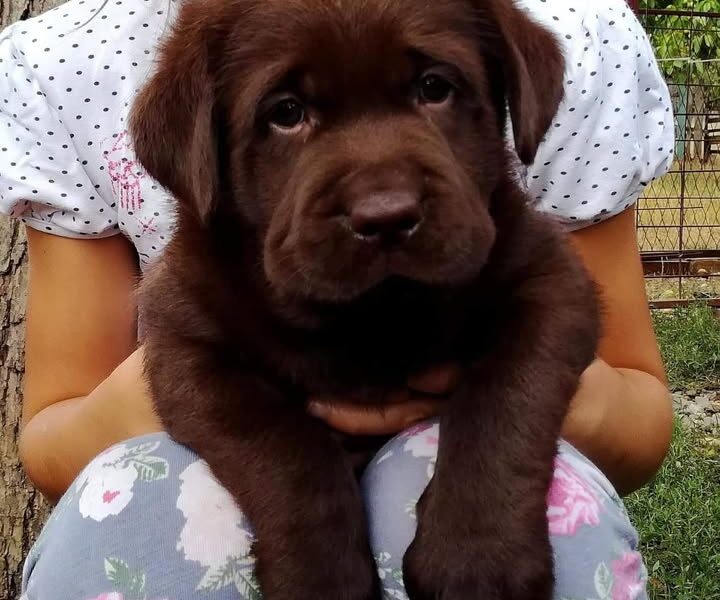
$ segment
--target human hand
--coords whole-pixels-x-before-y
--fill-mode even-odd
[[[436,415],[439,411],[443,398],[455,389],[459,376],[459,368],[455,365],[440,365],[409,378],[406,387],[393,391],[385,400],[384,405],[371,407],[351,405],[339,398],[312,397],[308,409],[310,414],[324,421],[333,428],[351,435],[383,435],[399,433],[417,422]]]
[[[459,376],[459,368],[454,365],[442,365],[410,378],[407,387],[393,391],[382,406],[371,407],[352,405],[337,398],[312,397],[308,409],[310,414],[321,419],[335,429],[351,435],[382,435],[398,433],[417,422],[437,415],[444,397],[455,389]],[[571,402],[562,430],[562,436],[573,444],[592,436],[598,424],[602,422],[604,406],[595,394],[585,393],[594,380],[603,376],[605,363],[596,359],[582,375],[580,389]]]

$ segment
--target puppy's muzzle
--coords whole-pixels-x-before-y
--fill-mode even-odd
[[[422,179],[418,169],[409,164],[399,164],[363,169],[345,182],[340,193],[342,198],[348,226],[355,238],[365,243],[388,247],[401,244],[417,232],[423,222],[423,190]]]
[[[362,198],[353,204],[350,212],[349,219],[351,230],[361,239],[368,242],[379,242],[384,245],[398,243],[410,237],[419,228],[422,218],[421,208],[419,199],[415,194],[401,190],[391,190],[384,192],[376,193]]]

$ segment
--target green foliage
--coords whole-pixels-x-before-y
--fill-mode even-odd
[[[672,83],[683,84],[691,81],[712,84],[720,83],[720,69],[718,64],[709,61],[720,60],[720,19],[704,17],[669,15],[647,16],[644,22],[664,74]],[[640,8],[704,12],[720,12],[720,0],[643,0]]]
[[[655,328],[671,386],[676,389],[685,388],[720,387],[720,320],[706,304],[698,303],[687,307],[675,309],[671,311],[655,311],[653,316]]]
[[[241,597],[250,600],[261,600],[259,585],[254,573],[254,561],[245,557],[228,557],[226,564],[216,567],[210,567],[197,587],[198,591],[218,591],[230,586],[235,586]]]
[[[108,581],[113,584],[114,589],[122,594],[124,600],[146,600],[145,590],[146,580],[145,573],[133,569],[123,560],[116,558],[106,558],[104,562],[105,571]]]
[[[720,0],[641,0],[640,5],[641,9],[662,9],[685,10],[692,10],[698,12],[720,12]]]
[[[720,492],[720,458],[717,439],[707,438],[678,424],[670,453],[661,471],[653,483],[625,499],[628,511],[640,534],[642,551],[649,573],[649,600],[720,600]]]

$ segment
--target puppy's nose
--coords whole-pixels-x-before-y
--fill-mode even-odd
[[[350,224],[353,232],[367,239],[379,238],[383,241],[400,241],[413,233],[423,217],[418,196],[412,192],[400,191],[389,191],[370,194],[363,197],[354,202],[350,212]]]

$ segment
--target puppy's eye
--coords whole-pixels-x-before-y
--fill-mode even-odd
[[[295,98],[285,98],[274,105],[270,110],[267,117],[269,124],[281,129],[285,129],[289,130],[299,126],[305,121],[306,114],[304,106]]]
[[[429,104],[439,104],[444,102],[449,99],[455,89],[452,83],[440,75],[433,73],[429,73],[422,76],[419,85],[419,100],[424,103]]]

